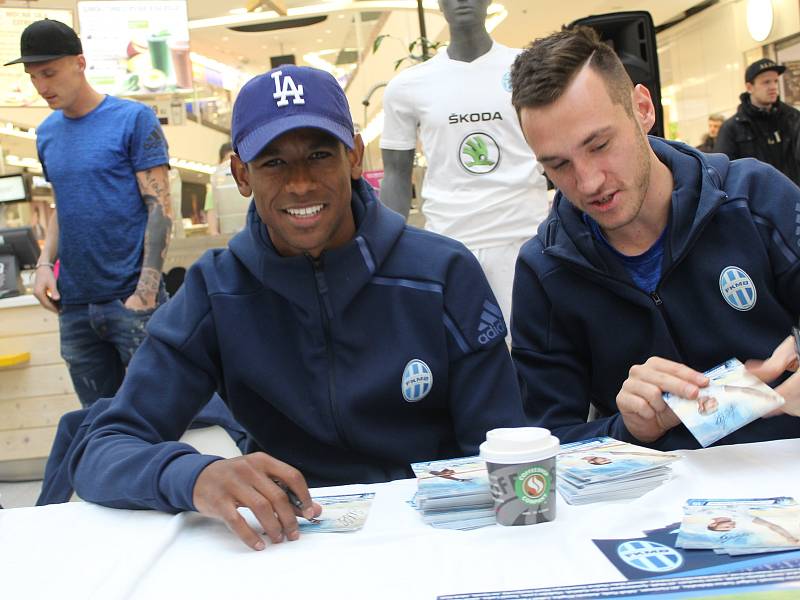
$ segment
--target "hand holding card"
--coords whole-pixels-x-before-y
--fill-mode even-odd
[[[664,395],[664,400],[702,446],[706,447],[753,421],[775,410],[784,404],[784,399],[777,393],[751,373],[736,359],[731,359],[705,373],[711,382],[708,386],[701,389],[697,399],[692,400],[668,393]]]

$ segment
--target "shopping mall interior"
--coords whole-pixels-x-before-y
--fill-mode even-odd
[[[218,163],[218,148],[229,139],[232,107],[239,89],[251,78],[283,63],[311,66],[331,72],[347,93],[354,124],[366,143],[365,166],[378,188],[383,167],[379,142],[383,127],[383,96],[388,82],[398,73],[447,46],[449,32],[436,0],[144,0],[138,1],[0,0],[0,63],[18,57],[20,32],[30,23],[44,17],[64,21],[78,32],[84,44],[90,82],[103,93],[129,97],[154,107],[169,145],[175,232],[163,270],[188,266],[207,248],[222,246],[242,226],[247,205],[233,187],[230,214],[220,215],[221,234],[211,235],[204,202]],[[708,116],[717,112],[729,118],[736,110],[747,64],[767,56],[788,67],[781,83],[781,99],[790,104],[800,105],[800,3],[795,0],[574,0],[555,4],[541,0],[501,0],[490,4],[485,25],[495,41],[510,47],[524,48],[531,41],[587,16],[630,11],[648,11],[655,30],[664,137],[698,145],[706,131]],[[0,300],[0,479],[39,478],[61,415],[78,406],[67,372],[58,352],[58,321],[24,294]],[[0,229],[30,227],[41,242],[54,200],[36,153],[36,129],[50,113],[20,65],[0,68],[0,176],[23,174],[24,197],[0,202]],[[415,159],[414,179],[419,187],[426,165],[420,152]],[[30,275],[23,272],[22,291],[30,291]],[[410,218],[420,220],[416,205]]]

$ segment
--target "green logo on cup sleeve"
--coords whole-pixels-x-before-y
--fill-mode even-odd
[[[551,476],[548,470],[538,466],[533,466],[519,473],[515,481],[515,493],[518,499],[527,504],[536,505],[546,501],[551,487]]]

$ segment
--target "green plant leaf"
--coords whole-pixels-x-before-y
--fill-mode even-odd
[[[372,48],[373,53],[377,52],[383,41],[385,39],[388,37],[392,37],[388,34],[382,34],[378,36],[377,36],[373,43],[373,50]]]

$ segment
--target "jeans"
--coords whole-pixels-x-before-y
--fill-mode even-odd
[[[83,407],[89,407],[99,398],[110,398],[115,395],[123,380],[127,366],[135,352],[146,336],[145,327],[152,313],[168,298],[162,286],[156,307],[146,311],[132,311],[126,308],[122,300],[115,300],[96,304],[64,305],[59,313],[61,348],[61,355],[67,365],[75,391]]]

